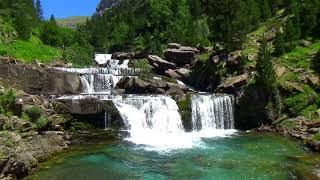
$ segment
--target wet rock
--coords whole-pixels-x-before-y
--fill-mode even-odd
[[[153,55],[149,55],[148,58],[148,60],[150,64],[158,74],[164,74],[165,71],[169,69],[175,69],[176,65],[176,64],[169,62],[157,56]]]
[[[186,80],[186,82],[189,78],[192,72],[192,71],[186,68],[178,68],[180,69],[176,69],[175,72],[179,75],[180,75],[182,80]]]

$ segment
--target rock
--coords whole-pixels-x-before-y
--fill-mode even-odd
[[[308,79],[308,83],[312,86],[318,86],[320,84],[320,80],[319,76],[308,76],[307,81]]]
[[[165,71],[169,69],[175,69],[176,65],[176,64],[169,62],[157,56],[153,55],[149,55],[148,58],[148,60],[150,64],[155,70],[156,72],[160,74],[164,74]]]
[[[3,96],[5,92],[5,88],[2,86],[0,86],[0,97],[2,94]]]
[[[308,133],[315,134],[319,132],[320,132],[320,128],[310,128],[309,130],[308,128]]]
[[[224,80],[223,83],[217,88],[219,89],[229,93],[235,92],[236,90],[237,89],[241,87],[246,84],[249,76],[247,74],[243,74],[243,75],[236,76],[234,77],[230,77]]]
[[[276,68],[276,73],[277,77],[282,77],[286,72],[286,68],[281,66]]]
[[[181,69],[176,69],[175,72],[179,75],[180,75],[182,80],[188,80],[192,72],[191,70],[184,68],[179,68]]]
[[[168,46],[169,49],[177,49],[181,48],[182,45],[177,43],[169,43]]]
[[[320,127],[320,120],[314,120],[312,121],[308,122],[307,121],[305,125],[309,128],[316,128]]]
[[[117,52],[112,54],[112,59],[123,60],[133,59],[135,55],[135,53],[131,52],[125,53],[127,52]]]
[[[166,50],[164,51],[164,55],[165,59],[178,65],[181,65],[194,64],[196,59],[195,60],[195,55],[199,52],[196,48],[184,46],[182,46],[178,44],[170,44]]]
[[[177,72],[171,69],[170,69],[166,71],[165,72],[165,73],[168,77],[176,79],[181,79],[181,76],[177,73],[175,73]]]
[[[22,90],[28,93],[33,94],[74,94],[78,93],[81,89],[81,83],[80,79],[78,75],[74,73],[64,72],[63,71],[47,67],[40,66],[20,63],[8,61],[4,58],[0,57],[0,77],[3,81],[4,84],[10,84],[11,87]]]
[[[162,80],[155,79],[151,79],[143,80],[139,78],[135,78],[125,77],[120,80],[116,87],[116,88],[125,90],[125,93],[132,94],[145,94],[152,93],[159,94],[163,94],[167,93],[168,90],[172,88],[176,88],[180,89],[184,92],[188,91],[188,88],[184,86],[173,83],[166,82]],[[169,91],[173,93],[173,90]],[[177,90],[174,91],[177,92]]]
[[[301,46],[302,45],[307,47],[311,45],[312,43],[309,41],[305,40],[301,40],[300,44],[301,42]]]
[[[293,82],[288,82],[290,81],[286,82],[285,81],[285,85],[292,89],[293,90],[297,91],[298,92],[304,92],[304,91],[303,87],[299,85],[300,84]]]

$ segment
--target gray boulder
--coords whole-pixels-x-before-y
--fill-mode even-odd
[[[155,55],[149,55],[147,59],[148,59],[149,63],[154,69],[157,73],[162,74],[164,74],[165,71],[169,69],[174,69],[176,66],[177,65],[171,62],[169,62]]]

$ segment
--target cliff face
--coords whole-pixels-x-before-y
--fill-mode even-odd
[[[23,90],[28,93],[35,94],[48,94],[52,95],[63,94],[73,94],[79,92],[81,89],[81,83],[80,79],[77,74],[63,72],[47,67],[43,65],[29,65],[21,63],[14,59],[10,58],[0,57],[0,81],[12,87]]]
[[[121,0],[101,0],[101,1],[97,7],[97,13],[102,12],[106,9],[110,8],[114,5],[120,1]]]

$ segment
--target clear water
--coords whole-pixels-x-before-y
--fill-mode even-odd
[[[146,146],[136,145],[127,141],[121,141],[113,142],[97,145],[83,145],[83,147],[77,147],[70,151],[55,158],[48,162],[42,164],[40,170],[26,179],[61,180],[61,179],[72,180],[119,179],[161,179],[208,179],[223,180],[227,179],[238,180],[257,179],[261,180],[272,179],[292,179],[297,172],[300,166],[307,170],[309,175],[315,173],[314,166],[306,168],[306,164],[297,159],[304,157],[308,157],[314,161],[319,157],[303,150],[302,146],[296,142],[284,137],[270,134],[244,133],[238,133],[229,137],[211,138],[202,138],[202,146],[186,149],[177,149],[170,151],[154,151],[146,150]]]

